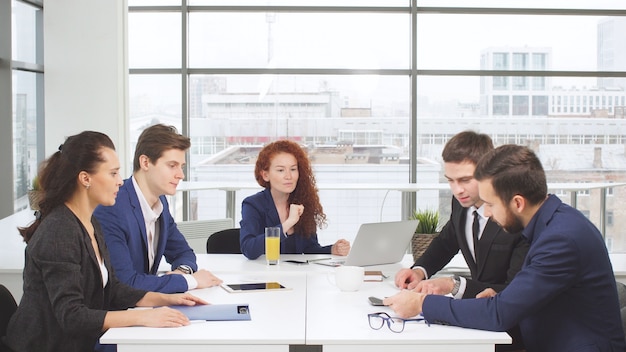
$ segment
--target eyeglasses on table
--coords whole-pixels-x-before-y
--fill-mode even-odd
[[[430,327],[430,323],[423,318],[419,318],[405,319],[397,317],[392,317],[384,312],[377,312],[368,314],[368,318],[369,324],[372,329],[377,330],[381,329],[386,322],[387,326],[392,332],[399,333],[403,332],[406,322],[417,322],[424,321]]]

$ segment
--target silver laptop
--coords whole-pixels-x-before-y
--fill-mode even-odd
[[[406,220],[404,221],[369,223],[365,223],[361,225],[349,252],[348,256],[343,260],[332,259],[334,260],[316,262],[317,264],[333,266],[345,265],[358,266],[366,266],[387,264],[400,262],[407,252],[407,249],[418,225],[419,220]]]

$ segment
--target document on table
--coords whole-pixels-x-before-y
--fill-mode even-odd
[[[248,304],[209,304],[207,305],[185,306],[171,306],[171,308],[179,310],[191,320],[219,321],[238,320],[251,320],[250,311]]]

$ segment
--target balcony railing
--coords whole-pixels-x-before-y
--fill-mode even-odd
[[[421,199],[436,199],[437,204],[427,204],[427,206],[438,208],[439,191],[449,191],[449,185],[445,183],[407,183],[403,184],[395,183],[321,183],[317,186],[321,192],[332,191],[346,191],[350,192],[369,191],[385,191],[385,199],[388,192],[394,191],[401,192],[399,218],[408,219],[416,205],[410,204],[410,193],[417,193]],[[233,226],[237,228],[237,209],[240,205],[237,199],[238,192],[260,191],[261,187],[257,184],[252,182],[182,182],[178,188],[179,193],[183,192],[215,190],[225,191],[224,217],[233,219]],[[626,186],[626,183],[549,183],[548,188],[550,193],[558,192],[561,196],[563,192],[569,193],[569,200],[563,200],[574,208],[578,208],[578,194],[583,191],[600,190],[599,209],[599,220],[595,222],[604,237],[606,233],[607,191],[608,189]],[[180,209],[180,203],[177,204],[177,197],[172,198],[172,209]],[[345,203],[345,207],[358,207],[364,204],[355,203]],[[385,205],[383,199],[381,207]],[[197,220],[195,219],[183,219],[187,220]],[[431,191],[430,195],[425,194]],[[434,197],[432,191],[436,193]]]

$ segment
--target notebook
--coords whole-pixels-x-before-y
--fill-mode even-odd
[[[349,252],[348,256],[343,260],[332,259],[327,261],[314,262],[317,264],[332,266],[346,265],[357,266],[366,266],[387,264],[400,262],[407,252],[407,249],[418,225],[419,220],[407,220],[403,221],[370,223],[365,223],[361,225]]]

